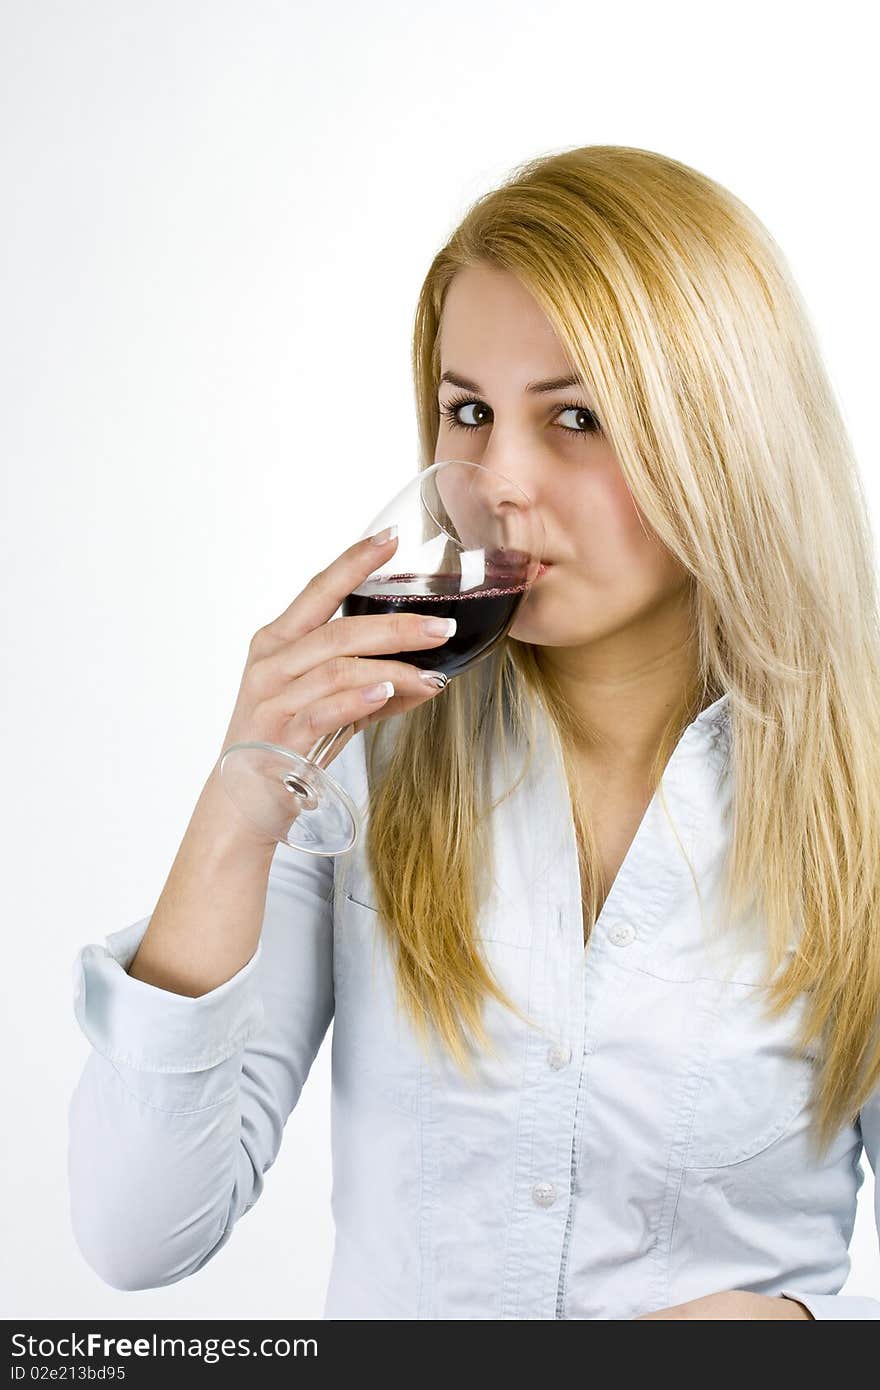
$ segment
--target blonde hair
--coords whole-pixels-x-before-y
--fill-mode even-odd
[[[880,1082],[877,1015],[880,998],[880,648],[872,540],[856,462],[807,312],[781,250],[753,212],[728,190],[693,168],[656,152],[620,146],[586,146],[530,160],[474,203],[428,269],[415,312],[412,349],[422,468],[433,463],[438,433],[439,330],[446,289],[458,270],[481,262],[512,271],[540,304],[591,396],[637,507],[655,534],[687,571],[696,678],[681,693],[654,760],[654,788],[682,731],[707,702],[728,691],[733,747],[732,830],[723,897],[730,924],[759,911],[767,950],[769,1011],[778,1015],[807,992],[797,1045],[823,1044],[815,1096],[816,1135],[823,1149]],[[380,918],[395,953],[398,997],[424,1045],[433,1029],[465,1074],[474,1074],[470,1046],[491,1047],[481,1012],[490,994],[526,1019],[497,983],[479,949],[477,922],[492,870],[487,795],[490,748],[509,736],[533,750],[538,703],[556,731],[569,780],[587,916],[595,923],[603,890],[589,815],[576,796],[570,749],[584,730],[532,645],[506,639],[491,656],[453,681],[441,696],[401,717],[376,722],[365,731],[370,790],[365,842]]]

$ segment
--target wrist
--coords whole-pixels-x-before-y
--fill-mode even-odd
[[[251,823],[238,808],[223,786],[218,763],[212,770],[203,787],[194,811],[190,828],[202,839],[210,853],[225,860],[245,857],[270,864],[279,844]]]
[[[792,1306],[787,1312],[788,1317],[794,1320],[815,1320],[814,1316],[806,1305],[800,1301],[788,1295],[781,1295],[785,1302]]]

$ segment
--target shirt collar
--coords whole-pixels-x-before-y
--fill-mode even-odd
[[[725,849],[729,830],[728,817],[731,783],[727,776],[730,733],[729,692],[725,692],[687,724],[668,760],[662,778],[602,909],[600,922],[619,917],[637,921],[640,940],[646,945],[666,924],[677,900],[693,892],[693,874],[700,880],[715,868]],[[543,881],[571,899],[566,909],[578,923],[580,916],[576,843],[568,789],[561,760],[561,748],[555,727],[539,702],[538,714],[539,742],[536,765],[516,794],[522,811],[537,840],[530,871],[535,881]],[[540,823],[536,822],[535,807],[541,807]]]

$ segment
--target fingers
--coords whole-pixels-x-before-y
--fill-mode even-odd
[[[324,734],[353,723],[363,728],[363,721],[378,711],[383,717],[413,708],[438,694],[446,685],[445,677],[438,673],[442,686],[424,679],[425,674],[404,663],[384,662],[362,662],[355,658],[346,658],[341,661],[327,663],[287,686],[284,690],[255,710],[255,720],[296,751],[305,752]],[[386,675],[374,680],[376,671],[391,671],[397,679]],[[351,686],[353,675],[360,683]]]
[[[364,683],[368,678],[359,673],[355,676],[344,663],[355,657],[381,657],[387,653],[389,661],[395,653],[441,648],[452,634],[426,632],[424,617],[415,612],[395,613],[339,618],[268,654],[251,662],[247,677],[250,687],[256,698],[268,699],[278,692],[284,683],[302,678],[323,666],[335,663],[335,668],[345,675],[345,684]],[[396,663],[397,675],[401,674],[399,668],[407,663]]]
[[[344,600],[351,593],[394,552],[398,542],[395,537],[379,545],[368,539],[358,541],[343,552],[324,569],[313,576],[284,612],[257,633],[254,640],[261,654],[280,644],[294,641],[329,622]]]
[[[447,683],[439,670],[440,685],[425,681],[425,672],[396,656],[441,648],[454,634],[456,623],[409,611],[343,616],[331,621],[334,611],[386,560],[398,542],[392,537],[378,547],[368,539],[354,544],[312,580],[283,614],[254,634],[227,740],[279,742],[306,754],[319,737],[349,725],[361,728],[374,719],[405,711],[434,697]],[[387,682],[391,688],[372,691],[368,688]]]

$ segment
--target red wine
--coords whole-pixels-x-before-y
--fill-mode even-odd
[[[464,592],[458,591],[459,577],[440,574],[425,576],[402,574],[369,581],[344,599],[342,609],[344,617],[404,611],[428,616],[453,617],[457,622],[456,632],[441,645],[425,649],[375,654],[375,658],[403,660],[422,669],[438,670],[451,677],[490,653],[507,632],[526,589],[525,582],[492,584],[489,580],[483,587]]]

